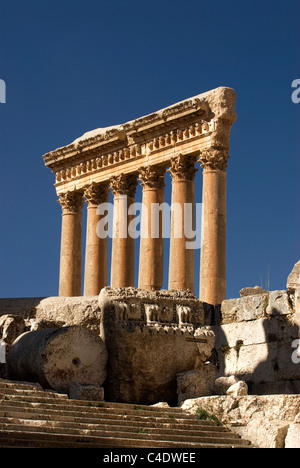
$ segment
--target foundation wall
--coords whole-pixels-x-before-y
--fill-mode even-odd
[[[300,336],[299,303],[299,289],[265,292],[223,301],[220,309],[202,303],[195,298],[177,298],[177,302],[192,306],[194,327],[208,326],[215,334],[215,343],[211,361],[217,366],[217,377],[234,375],[248,384],[250,394],[262,395],[273,394],[300,394],[300,357],[297,350]],[[25,320],[26,331],[59,326],[82,325],[101,334],[102,312],[99,302],[99,296],[67,297],[0,299],[0,317],[9,314],[21,316]],[[163,298],[164,292],[154,292],[154,296],[160,295],[158,302],[164,305],[159,311],[160,317],[155,316],[156,310],[148,304],[154,305],[155,299],[147,302],[147,310],[142,306],[143,317],[131,304],[135,302],[132,297],[127,300],[130,307],[118,313],[125,314],[123,319],[113,320],[113,328],[118,328],[120,336],[125,335],[127,340],[138,334],[137,342],[143,338],[145,330],[155,338],[149,341],[154,342],[160,334],[168,341],[168,333],[158,322],[169,322],[168,328],[174,332],[175,328],[183,339],[174,338],[172,346],[176,346],[176,340],[186,344],[184,334],[176,317],[176,308],[168,309],[171,300],[167,296]],[[147,315],[152,325],[145,328],[147,321]],[[134,325],[136,332],[130,331]],[[110,287],[106,292],[109,296]]]
[[[299,290],[282,290],[261,293],[223,301],[220,310],[214,309],[207,310],[206,317],[206,323],[211,325],[216,337],[215,352],[215,362],[217,366],[217,377],[234,375],[248,384],[250,394],[300,394],[300,359],[297,354],[298,340],[300,336],[299,309],[298,303],[299,299]]]

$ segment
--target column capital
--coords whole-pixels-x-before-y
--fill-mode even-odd
[[[198,157],[183,155],[180,153],[179,154],[171,158],[171,166],[168,170],[171,174],[173,182],[174,181],[186,180],[193,181],[196,173],[198,171],[195,167],[196,162]]]
[[[200,155],[199,160],[204,171],[211,170],[218,170],[225,171],[227,166],[227,161],[229,157],[228,150],[225,148],[216,148],[212,147],[201,151]]]
[[[133,174],[122,174],[124,173],[120,174],[121,175],[111,177],[110,182],[110,188],[112,189],[113,193],[114,196],[119,195],[126,195],[129,197],[134,198],[138,181],[137,176]]]
[[[90,184],[85,186],[84,189],[84,196],[88,205],[88,207],[95,206],[93,207],[100,205],[98,204],[104,203],[108,201],[108,183],[98,184],[93,182]]]
[[[60,204],[62,208],[62,214],[78,214],[81,212],[83,205],[83,196],[82,192],[78,191],[69,191],[59,195],[59,197],[58,201]]]
[[[165,186],[164,177],[165,173],[165,169],[160,167],[154,166],[144,166],[139,169],[139,179],[141,180],[141,184],[143,188],[147,188],[163,190]]]

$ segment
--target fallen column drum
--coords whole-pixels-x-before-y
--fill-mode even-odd
[[[65,327],[45,329],[28,332],[19,336],[12,345],[7,358],[7,369],[9,378],[16,380],[39,382],[43,388],[53,389],[58,392],[68,393],[70,384],[76,382],[83,385],[88,384],[101,386],[105,381],[107,370],[107,352],[105,344],[97,334],[84,327],[78,326]]]

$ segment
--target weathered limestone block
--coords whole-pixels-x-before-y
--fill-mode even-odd
[[[270,418],[261,419],[259,413],[256,417],[255,413],[245,429],[240,432],[247,432],[248,439],[252,440],[255,445],[261,448],[284,448],[286,435],[289,427],[289,422],[283,421],[276,419],[268,419]]]
[[[287,342],[281,342],[279,347],[278,345],[277,362],[276,360],[278,366],[277,375],[278,380],[289,381],[287,380],[292,380],[300,382],[300,364],[293,362],[292,358],[292,354],[296,348],[292,348],[292,340],[287,340]],[[297,393],[294,389],[293,393]]]
[[[13,315],[19,315],[25,319],[31,318],[35,316],[35,307],[45,298],[0,298],[0,316],[12,314]]]
[[[232,375],[231,376],[225,377],[220,377],[215,380],[214,386],[213,388],[214,394],[219,395],[226,395],[227,390],[233,385],[239,382],[236,376]]]
[[[216,375],[216,370],[214,365],[208,364],[203,365],[201,369],[197,369],[177,374],[177,385],[178,403],[178,407],[186,399],[194,398],[211,395],[212,393]]]
[[[150,406],[161,408],[169,408],[171,407],[167,404],[169,403],[163,402],[159,402]]]
[[[291,301],[289,295],[287,291],[283,290],[284,291],[274,291],[270,292],[269,301],[269,303],[266,309],[267,316],[268,315],[287,315],[292,314],[293,311],[291,305]]]
[[[38,382],[45,388],[53,389],[59,392],[67,393],[72,382],[84,384],[102,385],[107,375],[107,351],[104,343],[98,335],[84,327],[73,326],[59,328],[39,330],[25,333],[18,338],[12,345],[7,357],[7,366],[8,374],[11,379]]]
[[[36,318],[34,319],[30,319],[28,327],[30,330],[28,331],[34,331],[43,329],[52,328],[62,327],[66,325],[64,321],[55,320],[55,321],[43,319]]]
[[[41,300],[35,309],[35,314],[34,316],[36,320],[45,320],[53,323],[52,327],[62,326],[62,324],[69,326],[82,326],[94,331],[99,334],[100,333],[99,326],[101,314],[98,302],[98,296],[79,296],[77,297],[51,297]]]
[[[300,448],[300,412],[296,417],[292,424],[290,424],[287,433],[285,440],[285,448]]]
[[[267,304],[268,306],[269,293],[262,294],[250,295],[235,299],[224,300],[221,305],[222,317],[222,324],[245,321],[249,321],[265,317],[266,310]]]
[[[248,395],[248,386],[245,382],[241,381],[239,381],[229,387],[226,393],[228,395],[235,397],[241,396]]]
[[[177,386],[176,377],[179,373],[202,368],[203,364],[211,355],[214,344],[214,333],[210,330],[201,326],[204,321],[204,312],[202,303],[192,294],[186,291],[149,291],[132,288],[113,289],[107,287],[101,291],[99,298],[99,304],[102,311],[101,318],[101,336],[108,349],[108,376],[105,386],[106,400],[131,403],[153,404],[163,400],[171,404],[177,404]],[[120,305],[127,314],[120,313]],[[191,323],[182,323],[188,319]]]
[[[273,337],[277,337],[279,332],[279,322],[263,318],[262,318],[254,321],[242,322],[222,325],[221,330],[223,332],[216,333],[216,346],[220,348],[226,346],[232,348],[243,344],[244,346],[265,343],[271,341],[275,341]]]
[[[300,288],[300,259],[294,266],[292,271],[288,277],[287,282],[287,289],[294,290],[298,288]]]
[[[265,318],[252,321],[228,324],[222,325],[218,330],[214,329],[216,336],[216,345],[220,366],[220,371],[219,375],[229,376],[234,375],[243,380],[249,380],[253,383],[266,382],[270,382],[274,380],[274,367],[278,362],[278,345],[277,338],[280,328],[280,323],[276,320],[270,320]],[[292,353],[287,352],[289,360]],[[290,340],[288,346],[292,345]]]
[[[25,322],[22,316],[9,314],[7,315],[2,315],[0,318],[0,338],[5,342],[7,351],[16,338],[24,332],[25,328]]]
[[[295,290],[294,297],[294,305],[295,313],[294,322],[297,327],[298,327],[298,331],[300,330],[300,288],[298,288]],[[300,332],[298,332],[299,336],[300,336]]]
[[[0,299],[0,316],[7,315],[20,315],[25,321],[26,325],[31,331],[43,328],[51,328],[65,326],[74,326],[72,325],[84,326],[100,334],[99,328],[101,313],[98,303],[98,296],[79,296],[77,297],[58,297],[36,298],[22,298]]]
[[[199,356],[200,361],[205,363],[211,356],[215,345],[215,336],[214,332],[207,327],[197,327],[194,332],[194,338],[192,339],[197,345]],[[192,341],[189,338],[188,341]]]
[[[276,363],[277,355],[277,343],[262,343],[260,344],[256,344],[252,346],[241,346],[238,351],[233,348],[226,354],[225,369],[225,375],[236,375],[240,379],[254,383],[266,382],[270,382],[274,381],[274,363]]]
[[[80,384],[77,382],[72,382],[69,387],[69,396],[71,399],[91,401],[100,401],[98,402],[104,401],[104,388],[96,385],[84,385]]]
[[[263,294],[267,293],[267,291],[262,288],[258,286],[254,286],[256,287],[247,287],[240,290],[240,297],[243,297],[252,295]]]
[[[300,370],[299,365],[295,364],[292,359],[293,348],[292,343],[300,337],[300,296],[298,290],[290,291],[272,291],[267,293],[244,296],[238,299],[223,301],[222,306],[223,321],[221,326],[212,327],[216,336],[216,347],[219,365],[218,370],[218,376],[227,376],[232,374],[247,382],[250,393],[298,393],[300,386]]]

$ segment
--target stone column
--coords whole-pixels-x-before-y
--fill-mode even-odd
[[[197,170],[195,169],[196,157],[184,156],[180,154],[171,159],[171,166],[170,170],[172,177],[172,200],[171,223],[170,251],[169,270],[169,290],[184,290],[188,289],[194,293],[194,249],[187,249],[187,243],[194,240],[186,237],[187,228],[194,230],[194,178]]]
[[[100,238],[97,233],[97,225],[101,218],[97,213],[97,207],[102,203],[108,203],[108,184],[100,184],[92,183],[86,187],[85,186],[84,195],[87,202],[87,226],[86,239],[85,262],[84,291],[84,295],[87,296],[98,295],[103,287],[107,286],[107,248],[108,238]]]
[[[72,191],[74,192],[67,192],[60,195],[59,199],[62,209],[62,222],[61,241],[60,264],[59,291],[59,296],[81,296],[81,257],[82,215],[83,197],[81,192]]]
[[[140,246],[139,271],[139,288],[150,290],[157,290],[161,289],[163,282],[163,225],[162,213],[158,208],[164,201],[164,180],[165,168],[148,166],[139,169],[141,184],[143,188],[142,207],[141,233]]]
[[[110,186],[113,192],[114,198],[114,222],[112,248],[111,267],[111,287],[115,288],[135,286],[134,285],[135,239],[129,235],[128,228],[130,222],[134,219],[134,215],[128,215],[128,210],[131,204],[135,202],[135,194],[137,183],[137,176],[133,174],[126,175],[122,174],[121,175],[112,177],[110,181]]]
[[[213,305],[220,304],[226,297],[226,172],[228,153],[226,149],[219,149],[211,148],[202,152],[199,158],[203,169],[202,222],[202,239],[200,273],[200,300]]]

